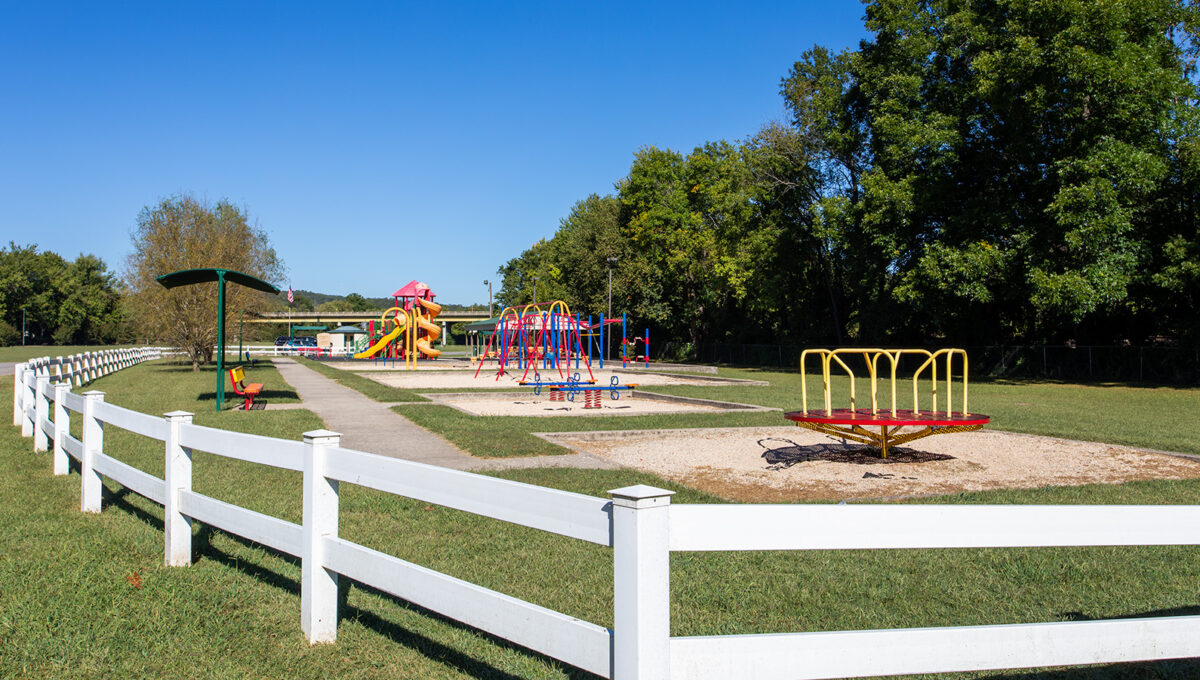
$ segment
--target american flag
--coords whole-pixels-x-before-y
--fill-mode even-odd
[[[289,287],[287,298],[289,305],[294,303],[294,296],[293,291],[291,287]]]

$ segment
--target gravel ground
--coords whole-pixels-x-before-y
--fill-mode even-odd
[[[477,379],[472,372],[460,371],[401,371],[390,372],[376,371],[362,375],[388,386],[411,389],[430,389],[441,388],[464,389],[485,389],[489,388],[522,389],[518,383],[522,376],[521,372],[507,372],[497,380],[495,370],[488,371],[486,366]],[[609,385],[612,377],[617,376],[621,384],[636,384],[640,386],[680,385],[714,385],[713,380],[693,379],[683,376],[625,373],[619,373],[609,370],[593,372],[598,385]],[[558,381],[562,380],[555,371],[541,373],[543,382]],[[579,371],[581,378],[587,379],[587,373],[586,369]],[[531,370],[528,380],[532,382],[535,376]]]
[[[1200,462],[1129,447],[984,430],[927,437],[890,451],[888,460],[882,460],[870,449],[796,427],[783,426],[776,428],[723,428],[614,433],[562,433],[545,436],[552,441],[580,452],[591,453],[622,466],[647,471],[732,500],[751,502],[775,502],[900,497],[1005,488],[1016,488],[1200,477]]]
[[[551,401],[549,391],[543,391],[541,395],[535,395],[529,389],[527,394],[516,396],[510,394],[496,395],[484,393],[460,394],[429,394],[431,399],[477,416],[551,416],[574,415],[578,416],[599,415],[605,416],[622,415],[641,415],[667,413],[689,413],[704,412],[713,413],[726,410],[712,406],[660,400],[628,395],[626,391],[621,392],[619,400],[612,400],[608,391],[601,391],[600,408],[585,408],[584,395],[577,394],[574,401]]]

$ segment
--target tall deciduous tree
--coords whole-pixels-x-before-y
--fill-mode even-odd
[[[1093,340],[1123,337],[1155,327],[1137,318],[1165,298],[1162,288],[1195,291],[1184,262],[1195,241],[1194,190],[1187,189],[1187,154],[1194,143],[1195,89],[1184,37],[1194,32],[1187,5],[1180,0],[1150,0],[1134,3],[1075,0],[892,0],[867,4],[866,17],[872,36],[858,51],[833,56],[818,47],[805,55],[782,85],[799,130],[820,149],[830,171],[829,193],[852,251],[869,257],[850,264],[875,287],[859,289],[852,306],[884,324],[862,334],[867,338],[910,334],[921,338],[952,337],[965,342],[1009,339],[1062,340],[1088,328]]]
[[[283,281],[284,269],[265,232],[250,225],[245,212],[225,200],[209,205],[190,196],[175,196],[145,209],[139,214],[132,238],[133,252],[128,259],[125,277],[131,298],[131,310],[138,326],[145,337],[182,347],[192,360],[194,370],[198,370],[201,363],[211,361],[217,338],[217,283],[207,283],[170,289],[163,288],[155,280],[158,276],[179,270],[209,267],[232,269],[275,283]],[[230,284],[227,288],[226,309],[230,315],[263,307],[267,301],[263,293]]]

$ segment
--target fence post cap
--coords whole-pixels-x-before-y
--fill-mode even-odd
[[[307,444],[339,446],[341,433],[331,431],[323,429],[319,429],[303,433],[303,441]]]
[[[95,390],[90,390],[81,394],[85,399],[96,400],[103,400],[106,392]]]
[[[162,415],[168,420],[186,420],[190,422],[194,414],[190,412],[179,410],[168,412]]]
[[[669,504],[670,498],[675,492],[642,484],[638,484],[609,491],[613,498],[613,503],[619,506],[639,509]]]

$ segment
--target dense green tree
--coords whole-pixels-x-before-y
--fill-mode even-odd
[[[1093,331],[1126,336],[1139,303],[1134,292],[1148,266],[1165,248],[1161,201],[1177,191],[1171,169],[1187,135],[1181,126],[1193,116],[1195,92],[1174,31],[1187,19],[1184,6],[1171,0],[1130,3],[1098,3],[1079,0],[895,0],[867,5],[867,26],[873,35],[858,51],[832,56],[819,48],[806,53],[782,85],[798,127],[821,151],[832,177],[830,193],[860,280],[873,284],[856,292],[853,304],[862,319],[860,337],[910,336],[978,341],[1013,339],[1063,339],[1091,320]],[[1175,262],[1194,237],[1194,225],[1189,234],[1175,233]],[[1178,287],[1188,278],[1165,275]]]
[[[818,45],[803,53],[782,82],[781,92],[792,115],[788,124],[767,125],[741,143],[709,142],[687,154],[648,146],[638,151],[615,196],[591,196],[575,205],[555,233],[501,267],[500,304],[531,302],[535,279],[541,300],[561,298],[580,311],[606,310],[608,259],[613,257],[613,307],[654,328],[661,341],[691,345],[716,340],[740,342],[989,344],[1016,341],[1140,342],[1162,336],[1200,343],[1200,144],[1195,63],[1200,54],[1194,6],[1182,0],[1151,0],[1135,3],[1077,0],[878,0],[865,3],[868,38],[856,49],[834,53]]]
[[[304,295],[294,294],[293,297],[293,310],[302,312],[307,311],[314,311],[315,307],[312,299]]]
[[[376,308],[361,295],[356,293],[352,293],[346,296],[345,301],[349,306],[351,311],[368,311]]]
[[[0,318],[6,326],[3,341],[20,342],[20,330],[24,325],[27,343],[91,344],[113,342],[124,338],[123,316],[115,280],[102,260],[92,255],[81,255],[70,263],[53,252],[38,252],[37,247],[11,244],[0,252]]]
[[[95,342],[113,342],[123,333],[124,316],[120,296],[116,289],[116,277],[106,269],[104,262],[93,255],[82,255],[67,266],[57,282],[58,293],[57,322],[53,335],[54,342],[58,344],[87,344]]]

